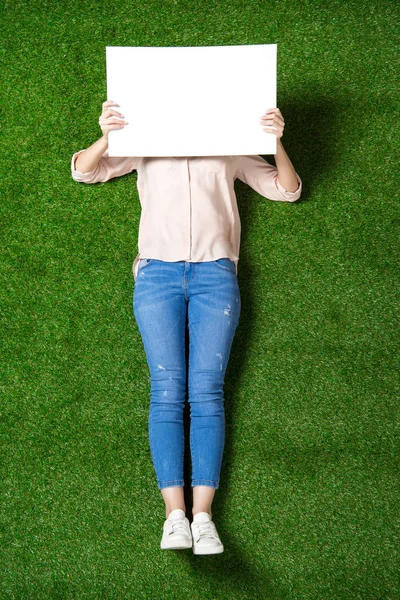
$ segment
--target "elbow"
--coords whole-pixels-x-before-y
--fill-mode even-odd
[[[92,171],[84,173],[74,168],[71,169],[71,175],[73,180],[79,183],[93,184],[97,182],[101,179],[99,176],[98,167]]]
[[[81,180],[79,176],[80,174],[82,177],[82,174],[78,173],[75,171],[74,170],[71,174],[72,179],[77,182],[81,182]]]
[[[84,172],[79,169],[79,157],[83,151],[79,151],[73,155],[71,163],[71,175],[73,180],[79,183],[96,183],[99,179],[99,166],[97,165],[92,171],[88,171]]]
[[[75,182],[82,183],[88,183],[88,181],[84,179],[84,174],[75,171],[71,174],[72,178]]]
[[[296,202],[300,199],[301,195],[301,186],[299,186],[298,189],[292,192],[288,190],[286,190],[283,192],[281,192],[281,199],[283,200],[291,203]]]
[[[288,199],[290,203],[291,202],[297,202],[301,197],[301,190],[299,189],[294,192],[293,191],[293,196]]]
[[[297,183],[297,188],[292,191],[291,189],[285,189],[280,182],[278,178],[275,179],[275,185],[278,192],[282,200],[290,202],[296,202],[300,198],[302,190],[302,182],[299,176],[296,173]]]
[[[74,172],[76,173],[72,173],[72,179],[77,182],[79,183],[92,184],[97,182],[97,179],[95,178],[90,174],[89,175],[80,173],[78,172]]]
[[[289,202],[295,202],[299,200],[301,196],[302,190],[302,182],[298,176],[297,177],[297,187],[294,191],[288,190],[286,191],[286,195]]]
[[[298,182],[295,188],[296,189],[285,189],[286,193],[295,194],[297,194],[299,192],[300,188],[300,186]]]

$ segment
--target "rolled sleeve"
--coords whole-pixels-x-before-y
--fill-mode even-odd
[[[297,173],[298,189],[294,192],[289,192],[285,190],[278,180],[277,176],[278,174],[277,168],[269,163],[259,156],[242,156],[234,158],[234,178],[238,178],[249,186],[262,196],[270,200],[295,202],[301,195],[302,182]]]
[[[71,169],[72,177],[75,181],[79,182],[88,183],[94,183],[98,181],[97,177],[99,169],[98,164],[94,170],[86,173],[83,173],[75,169],[76,161],[78,157],[84,150],[80,150],[73,155],[71,163]]]
[[[85,150],[81,150],[73,154],[71,162],[71,171],[72,177],[75,181],[85,183],[91,184],[99,182],[105,182],[115,177],[124,175],[138,168],[142,157],[115,157],[109,158],[107,150],[100,159],[94,170],[86,173],[82,173],[75,168],[77,157]]]
[[[276,176],[275,184],[278,191],[281,194],[282,200],[286,200],[290,202],[293,202],[299,199],[301,195],[302,189],[302,182],[298,174],[296,172],[296,176],[298,185],[298,189],[293,192],[286,191],[280,183],[277,177]]]

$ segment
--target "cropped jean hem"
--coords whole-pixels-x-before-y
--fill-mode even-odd
[[[204,486],[211,487],[215,489],[218,489],[219,485],[219,482],[212,481],[203,479],[197,479],[192,481],[192,487],[199,486]]]
[[[170,480],[172,481],[159,482],[158,485],[159,489],[161,489],[171,487],[184,487],[184,480]]]

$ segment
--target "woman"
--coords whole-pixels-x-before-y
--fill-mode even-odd
[[[212,518],[211,506],[219,481],[225,437],[224,396],[224,379],[234,335],[239,321],[241,305],[237,274],[240,243],[240,222],[233,182],[237,177],[270,200],[295,201],[300,197],[302,183],[281,143],[285,123],[278,108],[267,110],[260,121],[264,131],[277,137],[276,168],[259,156],[148,158],[110,158],[107,153],[109,132],[128,126],[114,101],[103,102],[103,109],[99,121],[103,136],[87,149],[73,154],[72,175],[75,180],[86,183],[103,182],[136,169],[138,174],[137,184],[142,208],[138,242],[139,252],[133,264],[134,288],[133,310],[143,342],[151,378],[149,421],[149,442],[158,484],[165,503],[166,515],[160,547],[164,549],[193,548],[194,554],[217,554],[224,550]],[[192,464],[193,524],[188,523],[184,498],[184,436],[183,413],[187,383],[190,409],[190,444]],[[185,355],[186,327],[189,339],[189,354]]]

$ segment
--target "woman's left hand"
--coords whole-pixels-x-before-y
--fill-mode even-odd
[[[282,138],[285,125],[284,119],[279,109],[277,108],[273,108],[268,110],[261,118],[260,122],[264,127],[264,131],[268,133],[273,133],[276,137],[278,139]]]

